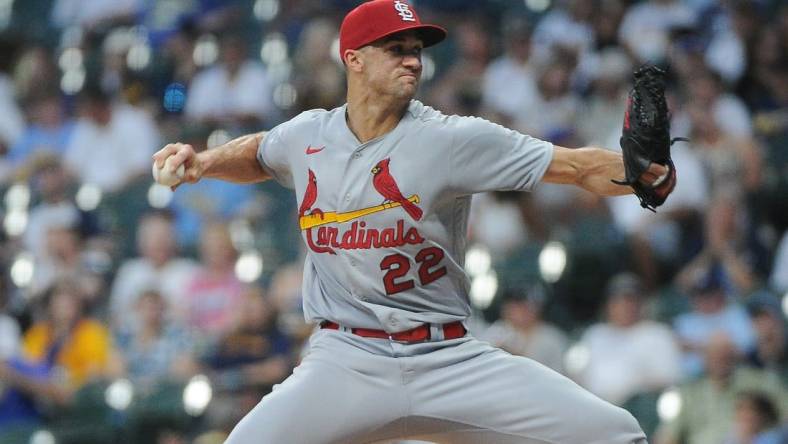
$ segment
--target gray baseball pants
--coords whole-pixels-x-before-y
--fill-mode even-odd
[[[452,340],[406,344],[384,339],[363,338],[345,331],[319,330],[313,334],[307,354],[291,376],[278,386],[238,423],[227,440],[226,444],[303,444],[386,443],[406,438],[450,444],[646,444],[646,439],[636,420],[626,411],[596,397],[565,377],[527,358],[514,356],[470,336]]]

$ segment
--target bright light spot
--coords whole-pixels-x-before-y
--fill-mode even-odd
[[[56,440],[54,436],[50,431],[46,430],[38,430],[32,434],[29,441],[29,444],[56,444]]]
[[[549,283],[557,282],[561,277],[565,269],[567,261],[567,257],[566,250],[563,244],[555,241],[551,241],[546,244],[540,253],[538,259],[540,273],[545,281]]]
[[[22,235],[27,227],[28,219],[28,214],[26,210],[12,209],[5,216],[3,223],[4,229],[10,237],[16,237]]]
[[[195,45],[193,53],[193,59],[196,65],[202,67],[213,64],[217,60],[219,53],[219,47],[218,42],[215,36],[210,34],[205,34],[198,39]]]
[[[481,246],[472,246],[467,250],[465,258],[465,268],[467,272],[472,278],[486,273],[490,270],[491,264],[491,257],[489,251],[485,248]]]
[[[262,45],[260,52],[261,60],[267,65],[274,65],[286,61],[288,57],[288,45],[283,35],[279,33],[273,33],[266,36]]]
[[[235,266],[235,274],[240,281],[248,283],[256,281],[261,276],[263,269],[263,257],[258,253],[253,251],[242,253],[237,260]]]
[[[28,252],[21,252],[16,257],[10,268],[10,276],[13,283],[20,288],[26,288],[31,282],[34,272],[34,260],[32,254]]]
[[[332,59],[338,64],[343,66],[344,64],[339,53],[340,47],[340,41],[338,35],[332,42],[330,49]]]
[[[496,274],[492,271],[476,277],[472,280],[470,294],[471,303],[477,308],[484,309],[488,308],[491,304],[498,289],[498,280]]]
[[[296,103],[298,96],[296,88],[291,83],[283,83],[274,88],[273,98],[275,105],[282,109],[289,109]]]
[[[102,190],[97,186],[93,184],[86,184],[81,185],[77,192],[75,199],[78,207],[84,211],[91,211],[96,209],[101,202],[103,195]]]
[[[151,47],[145,42],[138,42],[130,48],[127,54],[126,61],[129,68],[136,71],[140,71],[143,70],[149,66],[151,58]]]
[[[74,47],[69,47],[64,50],[58,60],[59,67],[63,71],[67,71],[77,69],[82,67],[83,61],[83,55],[81,49]]]
[[[231,241],[235,249],[239,251],[244,251],[252,249],[254,246],[254,233],[247,219],[241,218],[237,218],[230,222],[229,229]]]
[[[185,411],[192,416],[198,416],[202,414],[210,402],[212,397],[212,389],[209,381],[207,377],[203,375],[198,375],[191,378],[189,382],[186,386],[183,393],[183,403]]]
[[[147,195],[148,202],[151,207],[159,209],[166,208],[171,203],[174,192],[168,187],[154,182],[149,189]]]
[[[526,7],[533,11],[538,12],[543,12],[549,8],[551,4],[551,0],[525,0]]]
[[[8,209],[24,210],[28,208],[31,195],[29,186],[24,183],[18,183],[11,186],[7,191],[5,197],[5,204]]]
[[[422,81],[429,81],[434,77],[436,69],[436,65],[433,59],[429,55],[423,54],[422,57],[422,66],[423,64],[422,73]]]
[[[84,86],[86,74],[84,68],[80,67],[75,69],[68,70],[64,72],[61,78],[60,87],[63,92],[69,95],[73,95],[79,92],[82,88]]]
[[[786,292],[782,299],[782,308],[784,313],[787,318],[788,316],[788,292]]]
[[[220,129],[212,131],[207,140],[207,148],[211,149],[226,143],[231,140],[230,134],[226,130]]]
[[[185,86],[179,83],[173,83],[168,85],[165,91],[163,99],[163,107],[169,112],[180,112],[184,108],[186,100],[186,90]]]
[[[107,388],[105,392],[105,402],[112,408],[116,410],[123,411],[131,404],[134,394],[134,389],[132,383],[127,379],[118,379],[111,383]]]
[[[682,399],[677,389],[669,389],[662,393],[658,399],[657,404],[657,409],[658,415],[662,421],[669,421],[676,418],[680,413],[682,406]]]
[[[12,12],[13,0],[0,0],[0,29],[5,29],[10,23]]]
[[[564,364],[567,371],[570,375],[578,375],[584,371],[590,362],[590,351],[585,345],[579,344],[575,344],[567,350],[564,356]]]
[[[258,20],[265,21],[270,21],[275,18],[279,11],[280,6],[278,0],[257,0],[254,5],[253,10],[254,15]]]

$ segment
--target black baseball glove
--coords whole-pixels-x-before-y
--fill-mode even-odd
[[[629,93],[620,142],[623,154],[626,178],[622,181],[613,180],[615,184],[631,186],[639,199],[641,206],[652,211],[657,207],[663,204],[676,185],[676,171],[670,155],[670,147],[676,140],[687,140],[682,138],[670,139],[670,124],[665,95],[664,70],[652,65],[645,65],[634,71],[634,87]],[[652,184],[646,185],[639,180],[653,162],[669,167],[669,172]]]

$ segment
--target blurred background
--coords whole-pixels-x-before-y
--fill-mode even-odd
[[[344,103],[345,79],[337,48],[339,21],[359,0],[0,0],[0,437],[0,443],[219,443],[243,414],[291,372],[313,327],[304,322],[300,305],[302,249],[293,194],[274,183],[241,186],[210,180],[172,190],[151,183],[151,155],[167,142],[182,141],[204,151],[244,133],[270,128],[308,108],[333,108]],[[672,134],[692,139],[672,147],[680,181],[669,201],[654,214],[640,208],[635,197],[600,198],[570,187],[542,185],[533,194],[497,193],[474,196],[465,264],[471,279],[472,333],[511,352],[538,360],[635,415],[653,442],[669,444],[786,444],[788,329],[788,5],[779,0],[414,0],[423,19],[443,25],[450,30],[448,41],[425,52],[421,100],[447,113],[477,115],[567,147],[593,145],[616,149],[632,69],[647,60],[668,68]]]

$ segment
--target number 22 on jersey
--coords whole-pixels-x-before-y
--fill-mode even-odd
[[[384,257],[380,264],[380,270],[388,270],[383,277],[383,282],[387,295],[391,295],[414,288],[415,284],[414,279],[401,280],[410,270],[411,266],[411,262],[408,257],[399,253],[395,253]],[[415,261],[418,266],[418,271],[419,281],[422,286],[426,286],[447,274],[447,270],[445,266],[437,267],[444,257],[445,253],[442,249],[433,246],[422,249],[415,255]]]

